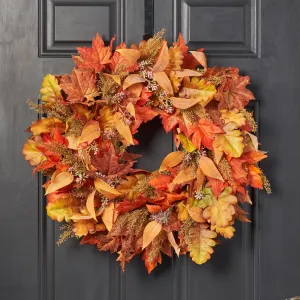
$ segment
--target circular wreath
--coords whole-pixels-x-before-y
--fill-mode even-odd
[[[258,149],[258,142],[255,133],[257,126],[252,114],[244,108],[255,97],[246,87],[249,83],[249,76],[240,76],[237,68],[208,68],[203,49],[189,52],[180,33],[177,41],[169,48],[163,37],[164,29],[148,40],[127,48],[123,42],[113,51],[113,39],[108,47],[97,33],[91,48],[78,48],[78,55],[73,57],[75,67],[70,74],[56,76],[49,74],[43,80],[39,105],[29,101],[30,108],[47,115],[32,123],[28,130],[32,134],[24,146],[23,153],[30,165],[35,167],[33,173],[38,171],[51,178],[45,184],[47,199],[47,213],[54,220],[64,223],[58,244],[70,237],[82,238],[80,244],[95,244],[99,250],[117,252],[123,270],[132,257],[141,253],[149,274],[162,260],[161,253],[172,256],[172,247],[177,255],[189,253],[194,263],[203,264],[210,258],[218,237],[231,238],[235,233],[234,220],[249,221],[239,203],[252,203],[245,187],[249,186],[271,192],[269,183],[257,163],[268,156]],[[128,146],[139,144],[134,136],[141,124],[147,122],[158,115],[166,132],[172,131],[176,147],[180,149],[167,155],[157,171],[151,172],[132,168],[139,155],[127,152]]]

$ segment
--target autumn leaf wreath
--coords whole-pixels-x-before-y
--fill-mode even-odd
[[[39,105],[28,101],[31,108],[45,116],[32,123],[28,130],[32,134],[22,149],[25,158],[33,168],[50,178],[44,185],[47,197],[47,214],[54,220],[65,223],[58,244],[70,237],[82,238],[80,244],[92,244],[102,251],[117,252],[122,269],[136,254],[141,254],[149,273],[162,261],[162,253],[172,256],[172,247],[177,255],[188,254],[196,264],[203,264],[210,258],[219,237],[232,238],[235,232],[234,225],[235,220],[247,222],[246,212],[241,208],[240,203],[251,203],[246,186],[271,191],[269,182],[257,164],[268,155],[258,149],[258,140],[254,134],[257,126],[252,113],[244,108],[255,97],[246,87],[249,83],[249,76],[240,76],[238,68],[208,68],[203,49],[189,52],[180,33],[178,40],[169,48],[161,30],[148,40],[127,47],[123,42],[113,50],[113,38],[107,47],[98,33],[92,44],[92,48],[77,48],[79,54],[73,57],[75,67],[70,74],[56,76],[49,74],[44,78],[40,92],[41,96]],[[166,132],[173,132],[174,142],[178,150],[167,155],[157,171],[151,172],[132,168],[139,155],[128,152],[126,148],[139,143],[134,137],[140,125],[156,117],[160,118]]]

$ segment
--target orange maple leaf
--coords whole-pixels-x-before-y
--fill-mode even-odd
[[[214,96],[220,103],[220,108],[227,108],[231,109],[233,108],[242,109],[247,105],[250,100],[254,100],[255,98],[252,92],[245,87],[251,82],[249,76],[240,76],[236,74],[234,75],[236,76],[228,77],[218,90],[218,94]]]
[[[216,134],[219,134],[224,132],[219,126],[205,119],[201,119],[198,124],[188,127],[189,134],[193,134],[192,139],[193,144],[199,149],[200,149],[201,144],[205,147],[211,150],[213,150],[213,142],[215,138]]]
[[[74,68],[71,75],[67,75],[62,76],[60,85],[63,90],[67,95],[67,101],[74,103],[80,103],[80,102],[88,104],[94,104],[94,98],[99,95],[96,86],[96,75],[94,71],[90,70],[81,70]]]
[[[97,72],[100,71],[105,68],[105,65],[111,63],[112,45],[113,40],[114,41],[115,37],[113,37],[111,41],[111,45],[109,47],[105,47],[104,41],[102,39],[98,33],[97,33],[96,37],[93,39],[92,44],[92,48],[86,48],[88,47],[79,48],[78,46],[77,50],[80,55],[81,56],[73,56],[73,59],[76,65],[80,68],[94,69],[96,73]]]

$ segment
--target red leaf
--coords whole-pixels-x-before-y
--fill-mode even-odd
[[[144,206],[147,202],[147,198],[141,197],[140,197],[135,201],[134,202],[126,200],[119,203],[117,207],[116,206],[115,211],[117,211],[120,213],[124,213],[130,211],[131,211],[140,207]]]
[[[157,112],[153,111],[151,108],[147,107],[135,106],[135,116],[136,120],[134,126],[132,130],[132,133],[135,133],[139,127],[141,123],[145,123],[151,120],[156,116],[157,116]]]
[[[158,190],[167,190],[168,188],[168,184],[172,182],[173,178],[173,177],[167,175],[163,175],[161,174],[157,176],[149,181],[149,184]]]
[[[220,108],[227,108],[231,109],[233,108],[242,109],[247,105],[250,100],[254,100],[255,98],[251,91],[245,87],[251,82],[249,76],[241,76],[237,75],[231,77],[227,77],[226,81],[222,84],[218,90],[218,94],[214,96],[220,103]]]
[[[178,116],[173,114],[174,115],[161,114],[160,117],[162,119],[162,123],[164,128],[166,132],[167,133],[174,129],[179,122],[179,120]]]
[[[111,144],[110,147],[107,151],[101,151],[96,155],[91,155],[91,162],[93,166],[97,168],[98,171],[105,175],[113,175],[120,176],[125,175],[131,172],[134,161],[129,161],[125,163],[119,163],[119,159],[117,155],[116,156],[114,148]]]
[[[224,190],[225,186],[224,182],[223,182],[220,180],[209,177],[207,177],[209,182],[209,186],[211,186],[213,193],[216,197],[220,197],[219,196],[223,190]]]
[[[45,170],[51,168],[55,166],[57,162],[48,160],[47,161],[43,161],[43,162],[33,169],[33,175],[38,171]]]

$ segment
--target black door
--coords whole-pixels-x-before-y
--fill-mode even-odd
[[[194,300],[199,299],[248,300],[283,299],[300,293],[300,258],[299,185],[300,107],[299,97],[300,41],[300,2],[295,0],[157,0],[151,1],[129,0],[0,0],[0,174],[1,196],[0,299],[7,300],[61,300],[65,299],[80,300],[138,300]],[[164,260],[164,264],[148,275],[139,256],[128,265],[125,275],[121,273],[115,256],[97,251],[92,246],[80,246],[77,240],[70,240],[58,248],[55,243],[59,234],[59,228],[46,216],[41,177],[31,177],[31,169],[23,159],[21,151],[26,135],[23,131],[37,116],[26,107],[25,98],[37,99],[42,77],[48,73],[58,74],[70,72],[72,65],[70,57],[76,46],[88,44],[97,31],[107,40],[116,32],[119,41],[138,42],[145,32],[151,33],[167,27],[167,38],[170,43],[176,39],[178,31],[182,33],[191,50],[205,47],[209,60],[209,65],[234,66],[240,68],[242,74],[251,75],[252,87],[258,101],[253,107],[259,126],[260,140],[269,153],[269,157],[262,166],[273,186],[273,194],[269,197],[263,192],[253,194],[255,204],[249,212],[252,223],[238,224],[235,237],[216,247],[215,254],[209,262],[201,266],[196,265],[186,256]],[[152,170],[158,167],[163,157],[172,150],[172,136],[166,136],[157,120],[142,129],[148,134],[147,138],[140,137],[141,145],[139,151],[146,155],[138,166]]]

